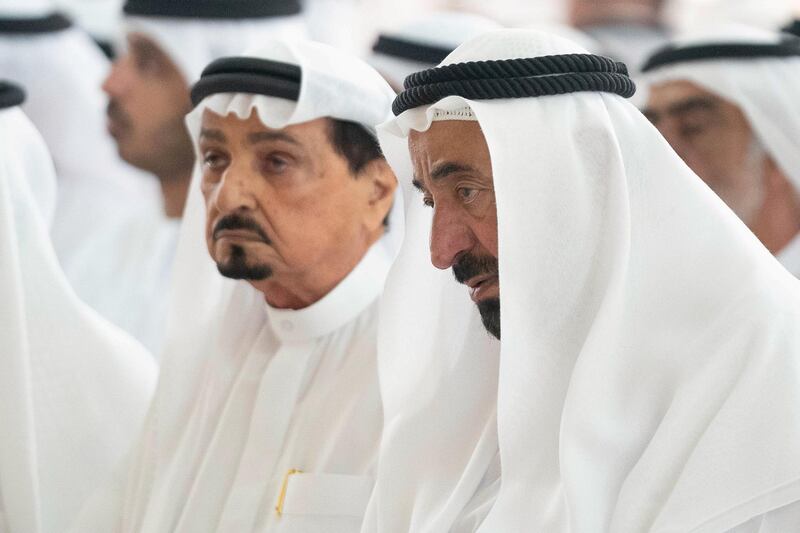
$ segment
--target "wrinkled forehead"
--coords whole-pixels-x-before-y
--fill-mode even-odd
[[[414,179],[419,182],[425,180],[429,186],[446,181],[446,178],[461,172],[471,172],[487,178],[491,178],[491,157],[485,137],[477,121],[444,120],[432,122],[429,128],[423,131],[410,130],[407,142],[414,172]]]
[[[643,110],[644,114],[651,120],[665,115],[674,116],[686,115],[695,111],[724,111],[734,113],[742,113],[740,106],[706,87],[702,86],[691,80],[685,79],[674,79],[660,82],[650,87],[646,104]]]
[[[245,139],[245,144],[254,147],[266,142],[283,143],[299,148],[310,147],[321,148],[330,145],[330,120],[327,116],[297,124],[286,125],[282,128],[274,128],[266,125],[261,118],[257,109],[253,107],[249,116],[243,117],[233,112],[222,114],[209,109],[204,109],[201,116],[198,145],[206,141],[226,144],[236,142]]]

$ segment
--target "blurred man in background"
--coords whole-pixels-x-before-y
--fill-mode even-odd
[[[645,79],[651,88],[644,112],[682,158],[731,208],[791,273],[800,278],[800,110],[796,103],[800,88],[800,40],[733,25],[678,42],[654,54],[645,65]]]

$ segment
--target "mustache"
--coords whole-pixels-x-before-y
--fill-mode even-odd
[[[118,124],[124,127],[128,127],[131,122],[130,118],[122,109],[119,103],[115,99],[110,99],[106,107],[106,115],[112,120]]]
[[[499,264],[497,258],[490,256],[480,256],[464,253],[452,267],[452,270],[456,281],[463,284],[476,276],[486,274],[495,275],[499,275]]]
[[[252,219],[239,214],[234,213],[223,217],[218,221],[214,227],[212,234],[213,239],[217,239],[218,233],[224,230],[237,230],[239,229],[251,231],[257,235],[267,244],[271,244],[271,241],[264,230]]]

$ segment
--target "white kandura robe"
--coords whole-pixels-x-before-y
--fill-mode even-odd
[[[181,219],[171,219],[159,213],[149,216],[135,214],[108,221],[105,226],[92,228],[91,238],[84,245],[73,249],[68,260],[62,260],[62,266],[71,284],[82,299],[103,316],[122,328],[146,346],[156,358],[160,357],[166,328],[168,296]]]
[[[177,427],[159,426],[162,410],[175,408],[170,402],[170,387],[162,385],[152,407],[137,462],[128,481],[122,528],[125,533],[299,532],[358,533],[370,494],[383,421],[376,365],[376,338],[378,301],[391,259],[379,241],[335,289],[318,302],[302,310],[277,310],[263,304],[263,316],[246,318],[260,321],[261,327],[248,328],[251,333],[228,340],[240,344],[239,357],[209,357]],[[303,471],[288,477],[282,517],[274,511],[288,470]],[[240,307],[228,312],[243,312]]]

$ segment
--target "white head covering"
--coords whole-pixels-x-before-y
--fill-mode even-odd
[[[410,180],[406,138],[410,130],[425,131],[433,120],[470,116],[479,122],[491,154],[497,207],[502,330],[497,418],[502,476],[500,495],[480,531],[615,532],[719,532],[800,498],[800,287],[710,190],[684,164],[650,123],[628,102],[614,94],[582,92],[556,96],[474,101],[455,96],[405,112],[379,129],[382,146],[401,183]],[[494,353],[473,353],[469,345],[455,358],[429,350],[416,358],[396,349],[380,353],[386,427],[377,483],[364,531],[447,531],[451,522],[444,520],[465,499],[463,488],[482,454],[479,429],[490,424],[472,384],[490,380],[492,373],[468,365]],[[454,281],[441,274],[439,283],[406,284],[398,295],[403,278],[428,280],[433,275],[421,268],[428,247],[420,198],[408,203],[408,235],[384,294],[383,337],[389,340],[401,330],[435,337],[429,344],[463,341],[448,335],[467,311],[450,320],[429,304]],[[584,52],[561,38],[520,30],[507,30],[479,36],[458,48],[444,63],[541,56]],[[477,416],[453,421],[440,411],[431,411],[432,423],[415,428],[426,405],[473,406]],[[452,369],[461,365],[468,369],[455,379]],[[417,331],[433,320],[437,331]],[[463,478],[452,473],[462,466]],[[413,318],[403,310],[416,308]]]
[[[54,6],[50,0],[3,0],[0,3],[0,12],[4,17],[19,18],[27,18],[40,17],[51,14],[54,10]]]
[[[47,236],[45,217],[51,209],[55,180],[44,143],[18,108],[0,110],[0,247],[3,251],[0,266],[0,385],[0,519],[11,533],[63,532],[97,484],[104,482],[134,439],[156,380],[151,357],[136,343],[96,315],[78,300],[64,279]]]
[[[757,138],[791,182],[800,193],[800,107],[797,103],[800,92],[800,56],[786,57],[732,58],[708,59],[671,63],[647,71],[643,76],[643,82],[649,86],[683,80],[691,82],[739,107],[744,114]],[[690,34],[676,40],[674,45],[678,50],[685,47],[715,44],[776,44],[786,37],[780,34],[738,25],[727,25],[695,34]]]
[[[127,15],[124,20],[124,26],[127,33],[137,32],[152,38],[176,64],[188,83],[193,83],[199,78],[203,68],[216,58],[236,55],[243,50],[252,49],[261,45],[267,40],[293,40],[305,38],[306,31],[302,18],[298,16],[230,19],[214,19]]]
[[[428,46],[451,51],[465,41],[482,33],[500,28],[500,24],[486,17],[468,13],[443,11],[433,13],[407,24],[395,31],[388,31],[381,34],[380,38],[398,39],[411,45]],[[404,79],[412,73],[435,66],[438,61],[429,62],[412,59],[376,49],[381,41],[377,41],[369,58],[369,63],[385,76],[394,87],[402,87]]]
[[[138,476],[150,476],[154,466],[168,464],[179,472],[190,459],[173,452],[180,446],[183,424],[204,407],[192,403],[204,386],[204,370],[209,361],[224,361],[241,356],[242,346],[251,346],[269,318],[263,295],[245,281],[235,281],[221,276],[208,252],[205,237],[205,203],[200,190],[201,169],[198,163],[193,179],[183,219],[177,254],[167,338],[161,369],[161,379],[150,415],[151,422],[139,459]],[[254,108],[263,123],[272,128],[280,128],[324,117],[331,117],[358,122],[370,130],[390,116],[389,110],[394,94],[380,75],[363,62],[322,44],[309,42],[267,42],[258,51],[243,54],[248,57],[284,62],[299,66],[302,73],[299,95],[297,102],[273,97],[240,93],[215,94],[203,100],[186,120],[194,141],[198,139],[203,111],[207,109],[223,115],[233,114],[246,119]],[[397,202],[390,219],[389,229],[373,249],[381,261],[392,261],[403,234],[402,202]],[[141,501],[142,491],[147,498],[147,490],[132,484],[126,503],[126,516],[139,516],[146,501]],[[210,487],[209,490],[224,490],[224,487]],[[135,475],[130,482],[135,484],[139,478]],[[365,287],[365,294],[373,289]]]

